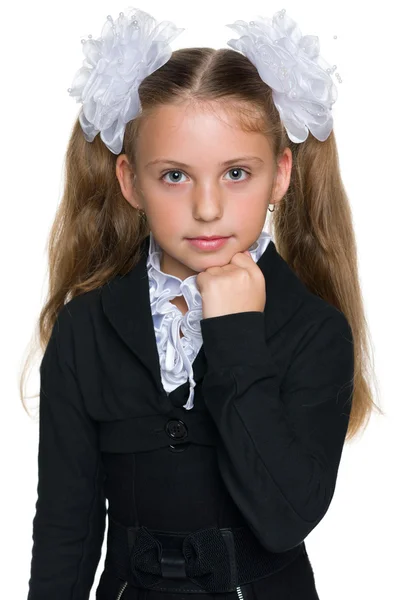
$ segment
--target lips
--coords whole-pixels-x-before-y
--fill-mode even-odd
[[[209,241],[217,239],[224,239],[230,236],[208,236],[210,237],[204,236],[199,236],[201,237],[189,238],[187,239],[198,240],[204,240]]]
[[[188,238],[189,244],[194,247],[201,250],[216,250],[220,248],[227,243],[230,237],[217,237],[213,236],[208,238],[203,237],[201,238]]]

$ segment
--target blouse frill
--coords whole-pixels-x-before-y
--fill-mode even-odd
[[[202,298],[196,283],[197,274],[188,277],[183,280],[176,276],[164,273],[160,268],[162,250],[150,231],[149,249],[147,265],[151,309],[158,351],[161,375],[164,388],[168,394],[189,379],[189,396],[184,408],[188,410],[193,408],[194,390],[196,383],[193,377],[192,365],[203,343],[200,322],[202,318]],[[272,238],[266,231],[262,231],[255,243],[249,248],[250,254],[255,262],[260,258]],[[183,296],[188,307],[188,311],[184,314],[170,301],[178,296]],[[183,337],[179,337],[182,330]]]

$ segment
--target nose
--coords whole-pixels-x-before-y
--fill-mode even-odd
[[[222,193],[217,186],[210,186],[207,188],[201,186],[193,192],[193,216],[195,220],[210,221],[221,218],[223,214],[223,202]]]

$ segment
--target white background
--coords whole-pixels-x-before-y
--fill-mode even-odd
[[[149,1],[139,6],[160,20],[169,19],[186,30],[172,44],[172,50],[185,46],[225,46],[227,40],[238,36],[224,25],[238,19],[250,20],[258,15],[270,17],[283,7],[298,22],[303,34],[315,34],[320,40],[322,57],[336,65],[343,82],[337,84],[339,95],[333,111],[342,175],[351,203],[359,253],[359,269],[368,324],[370,329],[381,404],[386,416],[373,415],[364,436],[344,447],[334,499],[326,516],[306,540],[321,600],[398,598],[399,480],[399,280],[399,121],[397,21],[390,12],[395,3],[381,2],[373,8],[363,2],[292,1],[281,4],[252,1],[207,2]],[[64,155],[71,129],[80,107],[66,92],[83,60],[81,37],[98,37],[108,14],[115,18],[130,5],[90,0],[59,3],[38,1],[34,3],[22,1],[2,9],[2,85],[1,96],[2,167],[1,266],[2,362],[1,475],[2,557],[1,596],[13,600],[27,597],[32,543],[32,523],[36,498],[38,422],[28,417],[20,402],[17,383],[24,353],[30,339],[46,293],[46,241],[62,191]],[[94,600],[105,554],[105,542],[91,595]],[[38,393],[38,377],[34,370],[29,383],[28,394]]]

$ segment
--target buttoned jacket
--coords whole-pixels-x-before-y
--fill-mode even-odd
[[[101,287],[71,299],[59,313],[39,371],[41,376],[38,498],[33,530],[34,541],[29,600],[80,600],[88,597],[101,553],[106,518],[104,456],[122,460],[123,455],[168,447],[179,450],[180,444],[214,444],[217,450],[219,472],[233,502],[259,541],[269,550],[280,553],[301,543],[323,518],[332,500],[352,403],[354,369],[353,334],[343,312],[308,290],[278,252],[272,239],[257,263],[264,276],[266,288],[265,311],[249,311],[201,319],[203,343],[192,365],[196,384],[193,410],[183,409],[189,390],[188,380],[168,395],[163,388],[155,334],[149,299],[149,286],[146,264],[150,237],[145,238],[139,262],[127,274],[117,276]]]

